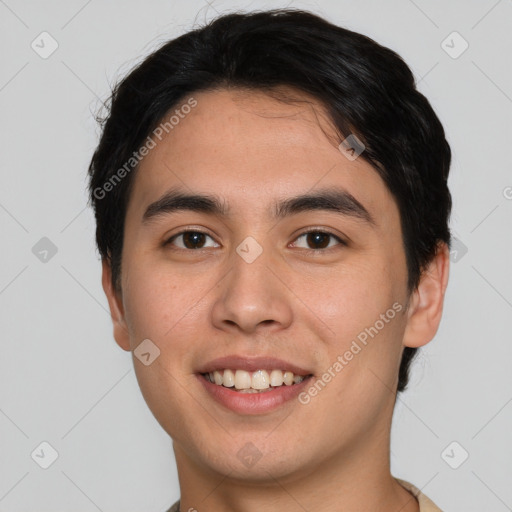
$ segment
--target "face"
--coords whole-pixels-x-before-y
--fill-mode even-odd
[[[148,154],[137,169],[126,216],[122,262],[122,293],[115,296],[108,286],[108,267],[104,266],[104,284],[113,313],[115,341],[126,350],[135,350],[144,339],[161,352],[148,366],[133,357],[139,386],[154,416],[173,439],[177,460],[209,472],[230,473],[233,478],[267,479],[269,473],[282,478],[327,468],[338,460],[372,448],[372,442],[386,437],[392,412],[399,365],[411,311],[407,309],[407,274],[398,207],[377,172],[361,158],[349,159],[332,140],[333,130],[319,103],[303,95],[302,102],[284,104],[259,91],[223,90],[193,94],[197,104]],[[258,392],[241,391],[246,387],[264,388]],[[193,201],[184,197],[198,195],[209,197]]]

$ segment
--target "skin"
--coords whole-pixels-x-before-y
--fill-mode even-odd
[[[303,101],[285,104],[262,92],[233,89],[194,93],[198,105],[141,161],[127,208],[120,293],[111,289],[109,264],[103,261],[103,285],[111,309],[116,343],[125,350],[133,350],[148,337],[162,352],[149,367],[134,357],[135,372],[144,398],[160,425],[172,436],[180,481],[181,510],[236,511],[354,511],[371,510],[412,512],[419,510],[417,500],[391,477],[389,466],[390,431],[400,359],[404,346],[421,347],[433,338],[439,326],[448,276],[449,252],[443,244],[411,296],[406,290],[407,274],[398,207],[377,172],[362,157],[350,162],[333,143],[334,131],[320,104],[302,93],[293,93]],[[295,363],[319,377],[343,354],[361,331],[375,323],[396,301],[405,307],[306,406],[293,399],[273,412],[252,416],[233,413],[211,399],[195,376],[198,366],[225,354],[269,355]],[[375,218],[376,226],[330,211],[308,211],[277,221],[270,216],[272,203],[277,200],[313,191],[323,187],[341,187],[349,191]],[[142,223],[144,210],[170,188],[180,185],[188,192],[220,195],[228,204],[233,215],[224,218],[190,211],[176,212]],[[167,239],[185,229],[207,232],[202,250],[184,248],[182,236],[165,246]],[[313,228],[328,231],[348,242],[341,246],[333,237],[325,250],[299,236]],[[264,252],[249,265],[235,250],[248,235],[257,240]],[[250,469],[239,460],[237,452],[250,441],[263,455]]]

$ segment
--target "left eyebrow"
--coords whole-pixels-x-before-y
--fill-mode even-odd
[[[320,210],[336,212],[342,215],[366,222],[374,227],[377,223],[369,212],[354,196],[344,189],[334,188],[325,188],[312,193],[303,194],[279,201],[274,204],[272,212],[274,219],[280,219],[300,213],[310,211]],[[151,220],[173,212],[187,210],[222,217],[230,217],[229,208],[223,200],[215,195],[194,194],[186,193],[182,188],[173,188],[168,191],[160,198],[148,206],[143,215],[142,222],[147,223]]]
[[[331,211],[363,221],[373,226],[377,226],[375,220],[366,208],[351,194],[347,190],[338,188],[324,188],[313,193],[301,195],[286,199],[276,204],[274,208],[274,218],[280,218],[307,211],[322,210]]]

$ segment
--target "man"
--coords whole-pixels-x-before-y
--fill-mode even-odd
[[[417,349],[432,340],[439,325],[448,278],[451,198],[447,183],[451,155],[442,126],[425,97],[416,90],[412,73],[399,56],[364,36],[338,27],[312,14],[294,9],[227,15],[169,42],[147,58],[116,87],[98,148],[90,164],[90,191],[97,222],[97,241],[103,264],[103,285],[111,311],[116,342],[132,354],[140,389],[156,419],[173,440],[182,497],[170,510],[193,511],[430,511],[441,510],[409,483],[392,477],[389,465],[390,428],[396,395],[407,385],[408,367]]]

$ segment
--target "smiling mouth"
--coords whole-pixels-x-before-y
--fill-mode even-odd
[[[228,388],[241,393],[258,393],[267,392],[285,386],[292,386],[299,383],[308,378],[312,377],[312,374],[304,375],[299,375],[289,371],[284,371],[276,369],[272,370],[259,369],[253,372],[237,369],[239,370],[224,369],[201,374],[207,381],[216,385]]]

